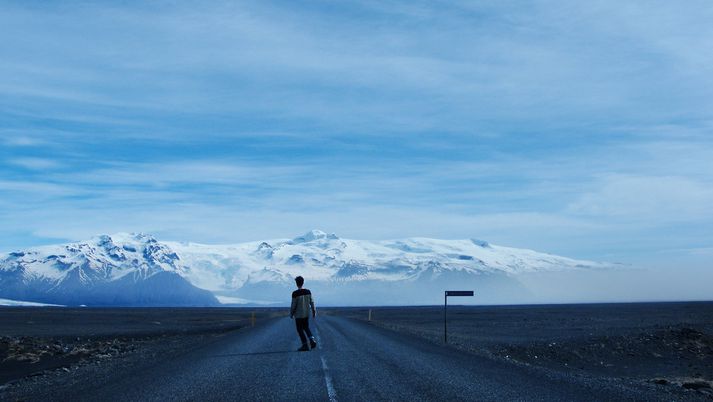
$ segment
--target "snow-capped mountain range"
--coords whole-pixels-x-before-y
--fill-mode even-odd
[[[231,245],[211,245],[177,242],[161,242],[147,234],[127,234],[103,235],[84,242],[42,247],[0,255],[0,298],[67,305],[177,305],[206,306],[226,304],[287,304],[296,276],[301,274],[323,305],[427,304],[440,301],[445,288],[477,288],[480,299],[489,302],[507,302],[505,295],[523,295],[529,291],[518,281],[518,276],[540,272],[607,269],[612,265],[556,256],[528,250],[497,246],[478,240],[442,240],[422,238],[376,241],[343,239],[333,234],[313,230],[297,238],[250,242]]]

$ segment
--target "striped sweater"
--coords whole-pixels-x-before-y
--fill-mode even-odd
[[[310,314],[314,316],[316,314],[315,307],[310,290],[306,289],[296,289],[292,294],[292,300],[290,313],[291,317],[300,318],[308,318]]]

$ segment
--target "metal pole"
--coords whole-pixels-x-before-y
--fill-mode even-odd
[[[444,295],[444,343],[447,344],[447,292],[445,292]]]

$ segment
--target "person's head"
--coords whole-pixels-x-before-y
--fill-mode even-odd
[[[304,282],[304,278],[301,276],[297,276],[295,279],[296,284],[298,288],[301,288],[303,286]]]

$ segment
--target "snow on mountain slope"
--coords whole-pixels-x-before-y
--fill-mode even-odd
[[[601,269],[610,265],[593,262],[576,260],[528,250],[496,246],[480,240],[442,240],[422,238],[376,241],[341,239],[336,235],[314,230],[296,238],[253,242],[231,245],[208,245],[189,243],[165,242],[191,268],[185,275],[195,285],[212,291],[219,296],[237,296],[247,299],[282,300],[288,289],[293,286],[293,277],[303,275],[313,285],[327,290],[328,301],[335,304],[367,304],[372,300],[375,305],[387,299],[396,303],[419,302],[419,289],[427,289],[430,285],[455,286],[475,282],[481,285],[487,280],[518,287],[516,276],[520,274],[564,270]],[[393,293],[393,285],[399,286],[404,297],[382,294]],[[363,293],[364,301],[359,299]]]
[[[170,242],[160,242],[146,234],[122,234],[100,236],[85,242],[37,248],[0,257],[0,297],[37,302],[64,304],[177,305],[215,305],[219,300],[229,303],[284,303],[294,285],[293,277],[304,275],[310,288],[318,292],[321,303],[341,305],[366,304],[421,304],[437,300],[445,288],[479,287],[482,300],[506,302],[529,291],[518,281],[518,275],[543,272],[602,269],[610,265],[571,259],[533,251],[498,246],[477,240],[444,240],[417,238],[377,241],[343,239],[333,234],[315,230],[295,238],[222,245]]]
[[[73,305],[83,304],[90,305],[217,305],[218,301],[210,292],[199,289],[192,285],[184,278],[187,268],[181,264],[177,255],[165,245],[146,234],[119,234],[112,236],[103,235],[84,242],[63,245],[39,247],[24,251],[10,253],[0,260],[0,297],[37,302]]]

